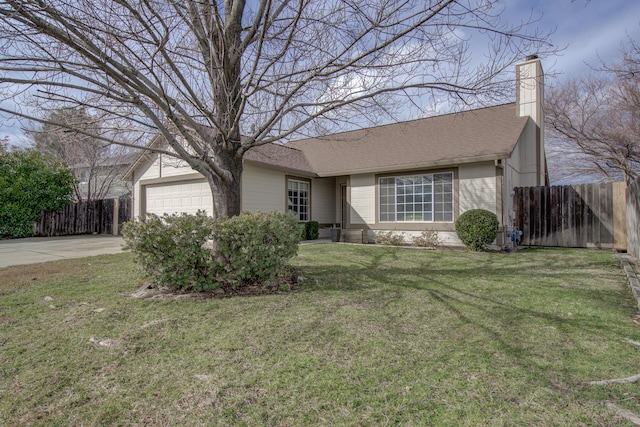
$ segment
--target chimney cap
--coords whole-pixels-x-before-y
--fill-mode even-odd
[[[526,58],[527,61],[536,60],[534,59],[539,59],[538,55],[536,54],[530,54],[532,55],[528,55]]]

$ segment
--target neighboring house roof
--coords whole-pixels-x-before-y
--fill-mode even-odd
[[[85,162],[81,163],[77,163],[71,166],[73,170],[78,170],[90,168],[100,168],[105,169],[114,167],[123,169],[127,169],[139,158],[139,153],[134,152],[130,153],[114,156],[107,157],[97,160],[93,163]]]
[[[529,118],[516,116],[515,103],[497,106],[397,123],[290,142],[286,145],[303,151],[317,176],[334,176],[359,173],[379,172],[432,167],[509,158]]]

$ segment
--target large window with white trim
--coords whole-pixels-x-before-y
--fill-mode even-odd
[[[453,222],[453,172],[387,177],[379,177],[379,222]]]
[[[304,181],[289,179],[287,183],[288,187],[288,210],[294,212],[297,216],[299,221],[309,221],[310,219],[309,215],[310,209],[309,210],[310,202],[310,182]]]

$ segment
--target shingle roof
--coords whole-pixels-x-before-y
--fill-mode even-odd
[[[261,164],[275,167],[295,173],[310,176],[315,176],[310,165],[305,156],[301,151],[294,148],[272,143],[268,143],[263,145],[255,147],[247,151],[244,156],[244,160]],[[150,158],[152,152],[140,152],[135,160],[124,174],[122,180],[131,180],[133,171],[143,162]],[[162,137],[156,136],[147,147],[153,148],[162,142]]]
[[[287,146],[301,150],[305,155],[313,171],[320,176],[333,176],[357,173],[377,172],[432,167],[504,158],[510,156],[528,120],[528,117],[517,117],[515,103],[398,123],[319,137],[289,142]]]
[[[293,172],[302,173],[306,175],[315,175],[310,164],[302,151],[296,149],[292,147],[272,143],[268,143],[253,148],[247,151],[244,156],[244,160],[254,162],[287,170]]]
[[[514,103],[369,128],[290,142],[284,145],[270,143],[253,148],[245,153],[245,160],[309,176],[334,176],[360,173],[394,171],[405,169],[427,168],[506,158],[510,156],[529,118],[517,116]],[[126,178],[146,156],[142,155],[126,174]]]

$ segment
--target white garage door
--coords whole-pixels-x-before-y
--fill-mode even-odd
[[[203,180],[201,181],[193,181],[174,183],[146,185],[146,213],[151,213],[159,215],[185,212],[190,214],[194,214],[199,210],[205,210],[208,215],[212,215],[213,205],[211,191],[207,182]]]

